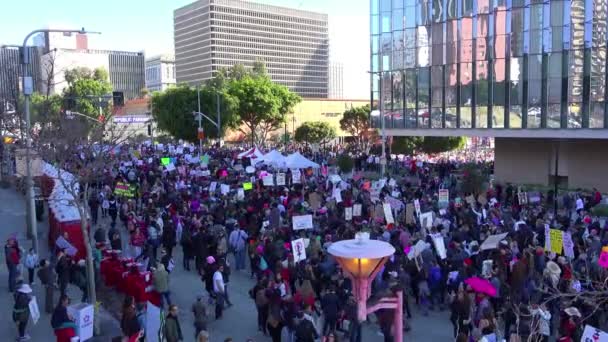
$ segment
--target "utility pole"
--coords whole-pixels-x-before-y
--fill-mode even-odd
[[[378,55],[380,59],[379,62],[379,107],[378,105],[381,122],[381,147],[382,149],[380,162],[381,166],[381,177],[384,177],[386,169],[386,136],[385,123],[383,97],[383,67],[383,47],[380,43],[379,49],[379,53]],[[382,27],[382,20],[378,20],[379,32],[383,32]]]
[[[197,132],[199,140],[199,154],[202,156],[203,149],[202,144],[203,146],[203,141],[201,133],[202,133],[202,118],[200,114],[201,113],[200,92],[200,86],[197,87],[197,92],[198,112],[199,114],[197,115],[198,125],[198,132]]]
[[[216,102],[217,118],[218,140],[220,143],[220,147],[221,145],[222,137],[221,124],[220,105],[221,107],[220,99],[220,95],[219,91],[216,90]],[[199,113],[200,111],[200,100],[199,102]]]

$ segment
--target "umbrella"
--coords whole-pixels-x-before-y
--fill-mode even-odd
[[[465,283],[471,287],[473,291],[486,294],[492,297],[495,297],[497,293],[496,289],[491,283],[491,282],[485,279],[477,277],[473,277],[465,280]]]

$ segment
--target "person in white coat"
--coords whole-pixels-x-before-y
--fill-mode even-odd
[[[551,334],[550,328],[551,314],[544,304],[538,305],[539,304],[534,304],[531,311],[534,321],[538,320],[538,323],[536,331],[539,338],[537,341],[548,342]]]

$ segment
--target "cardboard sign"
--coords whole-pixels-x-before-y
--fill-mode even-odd
[[[250,182],[244,182],[242,186],[243,190],[252,190],[253,188],[253,184]]]
[[[449,204],[449,190],[447,189],[440,189],[439,191],[438,202],[439,206],[443,208],[447,207]]]
[[[312,215],[308,214],[308,215],[293,216],[292,219],[292,226],[293,230],[311,229],[313,228],[313,224]]]
[[[421,215],[421,210],[420,203],[418,199],[415,199],[414,202],[414,204],[417,216],[420,217]]]
[[[358,203],[353,205],[353,216],[356,217],[360,217],[362,213],[362,204],[358,204]]]
[[[440,233],[436,233],[434,234],[430,234],[432,238],[433,242],[434,245],[438,255],[439,255],[441,259],[446,259],[447,255],[444,241],[443,237]]]
[[[300,184],[301,182],[301,173],[299,169],[293,169],[291,170],[292,178],[292,183],[295,184]]]
[[[406,206],[406,224],[413,224],[415,223],[414,214],[415,209],[414,204],[411,203],[407,203]]]
[[[315,211],[320,209],[321,205],[321,198],[319,194],[315,192],[311,193],[310,193],[308,197],[308,201],[311,208],[311,209],[315,210]]]
[[[500,234],[492,235],[488,236],[485,241],[481,244],[480,249],[482,251],[486,250],[495,249],[497,248],[500,241],[504,240],[508,234],[509,233],[502,233],[504,234]]]
[[[303,260],[306,260],[306,254],[305,243],[303,238],[302,238],[291,241],[292,253],[293,253],[294,263],[297,263]]]
[[[563,242],[563,231],[556,229],[550,229],[550,251],[557,254],[562,254]]]
[[[285,173],[278,173],[276,176],[276,185],[279,186],[285,186],[286,183],[285,178]]]
[[[419,217],[421,224],[423,228],[429,229],[432,227],[433,223],[433,213],[431,210],[430,212],[426,212],[421,214]]]
[[[345,220],[347,221],[351,221],[353,216],[353,208],[351,207],[346,207],[345,210]]]
[[[567,232],[566,232],[564,233],[563,234],[563,241],[564,255],[569,258],[572,259],[575,257],[573,248],[574,246],[574,242],[573,244],[571,233]]]
[[[585,329],[584,330],[580,341],[583,342],[603,342],[608,341],[608,333],[607,333],[589,325],[585,325]]]
[[[391,207],[389,203],[384,203],[383,206],[383,208],[385,219],[387,223],[388,224],[394,224],[394,218],[393,216]]]
[[[482,266],[482,276],[486,278],[490,278],[492,274],[493,262],[493,260],[491,260],[487,259],[489,260],[484,260]]]
[[[220,189],[222,195],[224,195],[228,194],[230,190],[230,186],[226,184],[221,184]]]
[[[269,174],[263,177],[263,185],[266,186],[274,186],[274,178],[272,174]]]

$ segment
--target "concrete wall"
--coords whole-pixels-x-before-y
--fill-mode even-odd
[[[559,154],[558,167],[559,176],[568,177],[568,188],[583,188],[590,189],[595,187],[604,192],[608,191],[608,157],[608,140],[592,139],[562,140],[539,139],[503,138],[495,138],[495,178],[501,182],[509,182],[523,184],[533,184],[548,185],[550,177],[555,171],[555,157],[557,149]]]

